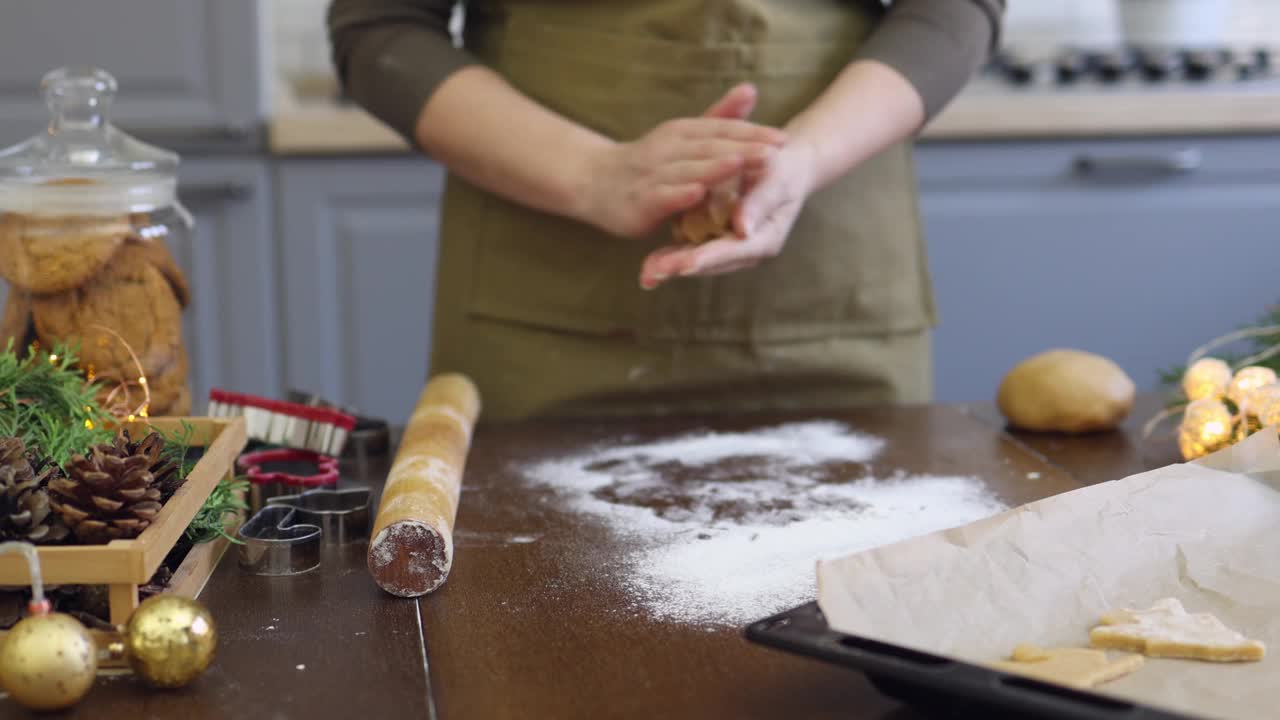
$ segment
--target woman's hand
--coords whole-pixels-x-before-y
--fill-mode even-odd
[[[786,129],[791,139],[761,171],[747,173],[749,183],[733,226],[740,238],[721,238],[696,247],[666,247],[653,252],[642,265],[640,280],[642,287],[651,288],[672,277],[717,274],[752,267],[782,251],[788,235],[807,197],[890,145],[910,136],[924,121],[923,99],[906,79],[891,67],[874,60],[860,60],[849,65],[817,100],[788,123]]]
[[[698,246],[670,246],[659,249],[647,257],[642,267],[640,279],[642,287],[651,290],[669,278],[714,275],[750,268],[780,253],[805,201],[814,188],[817,170],[816,153],[813,145],[801,137],[796,137],[781,148],[769,162],[757,170],[747,172],[745,192],[733,218],[734,231],[740,236],[719,238]]]
[[[743,84],[731,90],[700,117],[669,120],[633,142],[607,144],[591,154],[578,216],[613,235],[640,238],[652,232],[673,215],[694,207],[705,198],[710,187],[741,174],[758,174],[771,164],[787,137],[784,131],[744,121],[754,107],[757,95],[753,86]]]

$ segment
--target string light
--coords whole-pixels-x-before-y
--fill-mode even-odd
[[[129,355],[138,373],[136,383],[142,390],[142,401],[140,405],[133,407],[131,401],[130,385],[135,384],[122,379],[118,380],[116,386],[109,391],[103,401],[104,408],[116,418],[127,418],[131,420],[139,415],[146,418],[150,400],[150,394],[144,368],[133,349],[123,337],[112,329],[102,325],[94,325],[93,327],[116,337]],[[105,345],[106,337],[101,337],[99,341]],[[123,398],[117,401],[117,397]]]
[[[48,358],[50,364],[55,366],[59,358],[58,354],[50,354]]]
[[[1259,366],[1249,366],[1238,370],[1232,379],[1227,391],[1227,397],[1239,407],[1245,405],[1250,393],[1260,387],[1277,382],[1277,376],[1274,370]]]
[[[1250,414],[1255,415],[1262,427],[1271,427],[1280,425],[1280,384],[1274,383],[1255,389],[1248,395],[1248,406]]]
[[[1233,377],[1230,367],[1226,362],[1216,358],[1203,358],[1190,366],[1184,375],[1182,381],[1182,387],[1189,401],[1193,401],[1208,398],[1219,399],[1225,396]]]
[[[1211,453],[1226,446],[1232,439],[1234,420],[1232,414],[1222,402],[1216,399],[1207,398],[1194,401],[1187,406],[1178,432],[1178,443],[1184,459],[1189,461]]]
[[[90,430],[94,429],[95,426],[91,419],[85,419],[84,424],[85,428]]]

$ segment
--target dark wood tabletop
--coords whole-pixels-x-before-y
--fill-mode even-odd
[[[1010,433],[990,407],[939,406],[886,408],[811,415],[483,425],[477,431],[467,464],[452,574],[443,589],[421,600],[394,599],[378,590],[365,572],[363,542],[327,549],[320,570],[296,577],[270,578],[247,575],[236,566],[234,549],[226,554],[201,595],[217,621],[220,638],[217,660],[207,673],[183,691],[146,691],[127,673],[101,678],[84,702],[61,716],[77,718],[269,718],[315,720],[358,718],[442,718],[452,720],[523,718],[851,718],[907,720],[917,715],[878,694],[859,674],[752,644],[734,627],[713,627],[658,619],[640,610],[612,578],[645,539],[611,531],[603,523],[561,505],[556,494],[522,481],[519,469],[531,461],[569,453],[594,444],[658,438],[695,430],[744,430],[796,419],[831,419],[888,441],[883,451],[866,465],[849,465],[846,480],[902,472],[979,477],[1005,504],[1014,505],[1176,461],[1168,444],[1138,442],[1137,427],[1154,406],[1148,401],[1137,408],[1124,431],[1079,437]],[[379,486],[387,465],[377,460],[363,468],[347,467],[343,483]],[[0,717],[27,717],[7,698],[0,702]]]

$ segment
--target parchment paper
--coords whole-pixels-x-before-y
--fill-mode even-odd
[[[1144,608],[1166,595],[1179,598],[1190,612],[1210,611],[1231,627],[1267,644],[1267,656],[1262,662],[1225,664],[1149,658],[1139,671],[1093,691],[1207,718],[1253,719],[1280,716],[1280,443],[1275,432],[1259,432],[1237,445],[1191,464],[1179,464],[1051,497],[969,525],[817,563],[819,606],[834,629],[981,665],[1006,658],[1016,643],[1088,647],[1088,632],[1105,612],[1121,607]]]

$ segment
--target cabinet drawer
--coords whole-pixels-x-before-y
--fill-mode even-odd
[[[1023,188],[1028,186],[1100,188],[1165,186],[1237,178],[1280,178],[1280,137],[1249,136],[1245,137],[1196,137],[1141,140],[1125,139],[1098,139],[1065,141],[973,142],[922,142],[915,148],[919,180],[922,189],[977,186]]]

